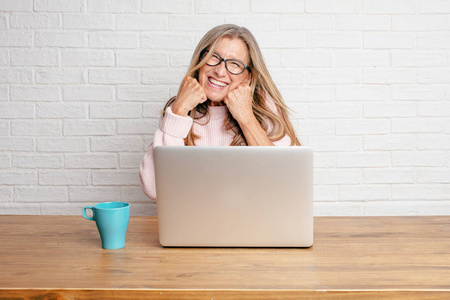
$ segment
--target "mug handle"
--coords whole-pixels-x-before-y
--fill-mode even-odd
[[[91,206],[85,206],[83,209],[82,213],[84,218],[88,220],[95,221],[93,217],[88,217],[86,214],[86,210],[88,209],[92,210],[93,213],[93,207]]]

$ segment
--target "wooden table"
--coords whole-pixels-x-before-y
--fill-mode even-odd
[[[0,299],[118,299],[219,299],[223,298],[256,299],[305,299],[313,297],[320,299],[392,299],[404,297],[411,299],[450,299],[450,216],[422,217],[315,217],[315,245],[308,249],[278,248],[163,248],[158,244],[157,219],[153,217],[131,217],[125,249],[103,251],[95,224],[78,216],[0,216]]]

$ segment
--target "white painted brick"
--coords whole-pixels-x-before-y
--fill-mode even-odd
[[[418,33],[417,42],[417,48],[422,49],[449,49],[450,47],[450,35],[446,34],[430,32],[428,33]]]
[[[139,185],[139,176],[138,172],[134,171],[115,171],[117,172],[109,171],[92,171],[92,184],[95,185]]]
[[[314,167],[321,168],[334,168],[336,165],[336,155],[333,153],[321,152],[317,152],[315,153],[314,154]]]
[[[392,59],[392,66],[401,67],[439,67],[445,65],[446,58],[444,53],[425,51],[391,51]]]
[[[19,203],[32,202],[36,203],[43,202],[67,202],[68,198],[67,191],[67,187],[16,187],[14,190],[14,200]]]
[[[109,119],[138,118],[142,118],[142,105],[137,103],[130,103],[106,104],[90,104],[90,118],[95,119],[99,118],[102,119]]]
[[[89,47],[92,48],[123,48],[121,49],[128,48],[137,48],[139,40],[139,36],[137,33],[129,32],[89,32]]]
[[[1,15],[0,16],[0,29],[7,29],[9,23],[8,18],[9,16],[5,14]]]
[[[31,101],[35,102],[40,101],[57,101],[61,100],[61,90],[59,87],[51,86],[27,86],[11,86],[11,101]]]
[[[118,125],[118,134],[147,134],[154,133],[159,126],[159,119],[146,119],[144,120],[119,120],[117,121]]]
[[[295,124],[297,134],[301,136],[314,136],[333,135],[335,130],[335,120],[309,120],[305,120],[295,121],[296,125]]]
[[[63,96],[65,101],[115,101],[115,88],[111,86],[102,86],[98,85],[92,86],[86,86],[63,86]]]
[[[88,114],[88,109],[87,104],[77,104],[55,103],[38,103],[36,107],[36,117],[46,119],[79,119],[86,118]]]
[[[80,215],[81,210],[82,212],[83,207],[87,205],[87,203],[42,203],[40,204],[41,214],[44,215]]]
[[[100,30],[115,30],[115,24],[113,15],[107,14],[64,14],[62,20],[63,28],[70,29],[79,29]]]
[[[375,84],[396,84],[417,83],[417,73],[415,69],[404,69],[382,68],[377,68],[375,69],[365,69],[363,72],[363,77],[364,83]]]
[[[88,185],[88,172],[84,171],[69,171],[63,170],[65,171],[39,171],[39,185],[55,185],[59,186],[72,185]]]
[[[450,13],[450,6],[447,0],[419,0],[419,11],[420,13],[439,14],[446,14]]]
[[[24,14],[18,13],[20,14],[11,14],[10,19],[10,24],[11,28],[20,29],[60,29],[60,23],[59,16],[54,14],[36,13],[28,14]]]
[[[314,202],[314,215],[317,216],[359,216],[364,215],[364,202]]]
[[[390,31],[390,20],[389,16],[371,16],[363,15],[359,16],[351,15],[336,15],[336,29],[344,31]]]
[[[12,188],[10,187],[0,187],[0,203],[5,202],[12,202]],[[2,209],[2,213],[3,215],[3,211]]]
[[[378,120],[356,119],[343,120],[336,120],[336,135],[366,135],[387,134],[390,128],[388,120]]]
[[[134,14],[132,15],[117,15],[116,18],[117,30],[142,31],[158,31],[167,30],[168,19],[167,16],[162,15],[148,14],[144,14],[138,15]]]
[[[0,169],[10,168],[11,166],[11,158],[10,154],[0,154]],[[1,189],[0,192],[1,194]]]
[[[132,203],[141,202],[150,203],[148,202],[154,203],[154,201],[149,199],[143,192],[141,188],[138,186],[124,186],[120,188],[121,192],[121,201]],[[135,207],[135,204],[131,205]]]
[[[357,118],[362,116],[362,105],[359,103],[312,103],[308,105],[308,117],[313,118],[328,118],[332,119],[339,118]]]
[[[119,158],[120,168],[122,169],[129,168],[134,169],[138,169],[142,161],[144,154],[142,153],[120,153]]]
[[[33,78],[32,71],[29,69],[22,69],[16,68],[9,67],[5,68],[0,68],[0,84],[23,83],[31,83],[32,81],[32,76]]]
[[[365,49],[411,49],[415,47],[416,39],[416,35],[413,33],[365,33],[363,39],[363,44]]]
[[[418,138],[418,144],[417,148],[421,150],[450,150],[450,139],[448,134],[421,134]]]
[[[391,196],[391,189],[389,185],[339,185],[339,201],[366,201],[385,200],[389,200]]]
[[[377,50],[336,50],[335,53],[335,61],[334,66],[339,67],[386,67],[390,65],[390,57],[389,52],[385,51]]]
[[[194,3],[189,0],[166,0],[163,2],[151,0],[142,0],[142,12],[159,13],[171,14],[178,13],[185,14],[189,14],[194,12]]]
[[[323,86],[319,88],[309,87],[306,88],[294,87],[280,89],[280,93],[281,92],[286,102],[318,102],[316,101],[325,102],[335,101],[335,87],[327,87]]]
[[[117,201],[120,200],[120,191],[119,187],[93,187],[89,186],[87,187],[79,186],[74,187],[69,187],[69,201],[72,202],[92,202],[92,203]]]
[[[145,51],[139,50],[141,51],[117,51],[116,56],[117,66],[122,67],[167,67],[169,64],[169,60],[167,54],[163,53],[156,53],[153,51]]]
[[[145,34],[141,34],[141,48],[157,49],[176,50],[188,50],[192,51],[195,46],[195,42],[194,37],[188,34],[174,34],[170,32],[168,33],[160,33],[154,32],[156,33]]]
[[[429,183],[433,184],[438,183],[450,183],[450,172],[449,168],[424,168],[426,169],[421,169],[417,170],[417,181],[420,183]]]
[[[63,131],[65,136],[85,136],[106,135],[113,135],[115,132],[115,121],[109,120],[65,120],[64,122]]]
[[[297,14],[295,15],[286,15],[280,18],[280,26],[281,30],[334,30],[334,18],[330,15],[322,15],[316,14],[318,15],[302,14]]]
[[[8,203],[3,203],[5,204],[0,204],[0,210],[2,214],[7,215],[38,215],[41,213],[39,204],[28,204]]]
[[[425,68],[423,69],[418,69],[418,82],[421,83],[446,83],[446,84],[450,83],[450,70],[447,68]]]
[[[308,142],[309,140],[308,146],[311,146],[314,150],[319,152],[322,151],[335,152],[344,151],[348,152],[349,151],[358,151],[362,149],[362,138],[355,136],[329,136],[327,137],[308,137]]]
[[[293,85],[295,86],[300,85],[304,85],[306,82],[306,73],[298,70],[298,68],[293,68],[286,67],[282,68],[272,68],[270,72],[272,78],[274,82],[281,82],[285,85]]]
[[[314,187],[314,201],[338,201],[339,197],[339,186],[337,185],[319,185],[315,184]]]
[[[418,110],[418,114],[419,116],[430,117],[450,117],[450,102],[442,102],[432,101],[428,102],[422,101],[423,102],[419,103]]]
[[[399,203],[387,201],[377,201],[375,202],[371,202],[365,203],[365,214],[368,216],[417,216],[417,208],[414,203],[409,202],[403,203]]]
[[[307,44],[308,48],[341,48],[350,49],[355,48],[359,49],[362,44],[362,37],[360,34],[350,33],[332,33],[334,34],[326,33],[311,33],[307,35]]]
[[[32,11],[33,9],[33,0],[0,0],[0,11],[10,12],[21,11]]]
[[[13,120],[11,124],[11,131],[13,136],[60,136],[62,132],[62,122],[59,120]]]
[[[65,154],[65,160],[64,165],[66,169],[114,169],[117,167],[117,163],[116,154]]]
[[[137,152],[142,151],[143,146],[143,142],[142,137],[136,136],[128,136],[122,137],[115,136],[106,138],[100,137],[91,137],[91,151],[94,152]]]
[[[382,184],[388,184],[409,183],[414,183],[416,176],[414,169],[408,168],[367,168],[363,170],[363,183]]]
[[[23,155],[19,154],[13,156],[13,166],[19,168],[25,168],[32,169],[41,168],[56,169],[61,168],[62,164],[62,157],[53,155],[52,156],[36,155]]]
[[[81,138],[74,138],[67,137],[63,138],[41,138],[37,139],[37,151],[42,152],[86,152],[88,149],[88,140]]]
[[[65,47],[69,48],[86,47],[87,45],[87,37],[85,32],[71,32],[67,31],[53,32],[47,32],[37,31],[35,37],[35,45],[41,47]]]
[[[87,67],[94,66],[115,66],[115,58],[113,50],[85,50],[78,49],[76,50],[62,50],[62,66],[83,66]]]
[[[421,200],[419,201],[428,200],[448,200],[448,195],[450,195],[450,185],[446,184],[393,184],[392,187],[392,200]]]
[[[415,148],[416,144],[416,139],[415,135],[411,134],[392,134],[388,135],[368,136],[364,136],[364,150],[386,151],[397,150],[411,150]]]
[[[143,145],[142,151],[147,152],[150,146],[153,142],[153,135],[146,135],[148,136],[144,136]]]
[[[367,85],[363,86],[340,86],[336,87],[336,99],[340,101],[385,101],[389,99],[389,89],[385,86],[374,86]]]
[[[445,16],[443,14],[442,16],[436,15],[419,16],[413,15],[415,16],[392,16],[392,30],[395,31],[438,31],[445,30],[446,20]]]
[[[112,69],[108,68],[96,68],[89,70],[89,83],[100,84],[138,84],[140,81],[140,71],[137,69],[132,69],[116,68]]]
[[[355,69],[351,68],[341,68],[335,69],[323,68],[319,68],[307,72],[307,82],[310,84],[355,84],[360,83],[362,79],[360,70]]]
[[[391,85],[392,95],[392,100],[404,100],[409,101],[411,100],[441,101],[445,99],[445,91],[442,86],[428,84],[426,85],[409,84],[409,85]]]
[[[4,171],[0,172],[0,185],[35,185],[37,182],[38,176],[37,172],[23,171],[24,172],[14,171]]]
[[[289,115],[290,119],[306,119],[307,117],[307,105],[303,103],[289,102],[285,104],[287,104],[290,110],[289,111]],[[145,110],[145,105],[144,108]]]
[[[278,32],[271,33],[263,32],[265,33],[254,32],[254,36],[258,42],[261,49],[269,49],[274,48],[272,49],[288,48],[290,49],[305,48],[307,44],[307,36],[305,32],[299,31],[282,31]]]
[[[333,67],[334,56],[332,51],[315,51],[307,50],[309,51],[293,50],[289,50],[285,51],[282,51],[281,60],[281,67],[292,67],[296,66],[303,67]]]
[[[142,83],[147,84],[163,84],[161,85],[168,84],[180,84],[182,80],[185,75],[186,70],[183,68],[151,68],[142,70]]]
[[[81,12],[84,10],[84,6],[85,0],[34,0],[34,11],[59,12]]]
[[[445,152],[437,151],[429,151],[409,152],[402,151],[400,152],[392,152],[392,163],[394,167],[400,166],[401,167],[415,166],[420,167],[434,166],[436,167],[440,166],[444,166],[446,159]]]
[[[36,70],[36,83],[53,84],[66,84],[85,83],[85,71],[80,68],[40,68]]]
[[[257,14],[249,14],[244,17],[240,14],[234,14],[232,15],[225,15],[225,23],[230,24],[234,24],[248,28],[252,33],[259,30],[270,31],[277,31],[279,26],[280,19],[279,19],[278,15],[274,14],[269,14],[263,15]]]
[[[164,108],[164,103],[153,102],[155,103],[151,103],[145,104],[143,106],[143,117],[146,118],[157,118],[161,116]],[[292,109],[292,108],[290,105],[289,107]]]
[[[11,65],[16,66],[58,66],[58,55],[57,51],[53,50],[47,50],[41,49],[37,50],[35,49],[31,50],[13,49],[11,52]]]
[[[191,59],[192,55],[192,51],[175,51],[177,52],[170,53],[169,56],[169,65],[172,67],[183,67],[187,68]]]
[[[203,15],[200,17],[197,15],[170,15],[169,18],[169,29],[174,32],[183,31],[190,31],[188,32],[196,31],[201,32],[201,36],[203,36],[209,28],[212,28],[216,26],[224,24],[224,15],[212,15],[214,16],[207,15]]]
[[[0,118],[3,119],[7,119],[28,118],[33,118],[34,116],[34,106],[31,104],[25,103],[27,104],[21,104],[11,103],[13,104],[5,103],[0,103]]]
[[[8,136],[10,133],[10,124],[9,120],[2,120],[4,121],[0,121],[0,136]]]
[[[6,31],[0,31],[0,47],[28,47],[32,46],[33,42],[33,33],[30,31],[22,30],[10,29]]]
[[[398,0],[394,1],[386,0],[363,0],[363,12],[366,14],[387,14],[391,15],[400,14],[412,14],[416,13],[418,9],[416,0]]]
[[[100,12],[123,13],[133,13],[138,12],[140,7],[138,0],[104,0],[100,1],[96,0],[88,0],[88,12]]]
[[[379,102],[377,103],[364,103],[364,117],[372,118],[376,118],[403,117],[415,117],[417,114],[417,105],[414,103],[405,103]]]
[[[250,0],[231,0],[226,2],[219,0],[210,0],[208,1],[197,1],[195,7],[196,13],[205,14],[216,14],[237,13],[250,13]],[[281,3],[278,7],[282,5]]]
[[[450,215],[450,201],[435,201],[437,202],[424,201],[417,205],[417,209],[418,215],[446,215]]]
[[[3,151],[31,151],[35,150],[35,143],[33,138],[11,137],[0,137],[0,150]]]
[[[442,119],[424,118],[416,118],[412,119],[408,118],[403,119],[391,119],[392,129],[391,129],[393,133],[431,133],[442,132],[444,127],[444,123]]]
[[[148,87],[148,86],[139,85],[139,86],[122,86],[118,88],[118,100],[121,101],[162,101],[166,102],[169,98],[169,88],[162,86],[152,86]]]
[[[350,152],[348,153],[337,153],[336,156],[337,167],[341,168],[364,167],[390,167],[390,157],[389,153],[385,152]]]
[[[147,200],[147,202],[139,203],[132,203],[134,204],[130,206],[130,215],[133,216],[156,216],[157,214],[157,207],[156,202]]]
[[[0,66],[6,66],[10,65],[10,54],[9,50],[1,50],[0,48]]]
[[[9,98],[9,91],[8,87],[1,87],[0,85],[0,101],[7,101]]]
[[[318,0],[310,1],[312,0],[307,0],[305,10],[308,13],[319,13],[342,14],[353,14],[351,13],[357,14],[361,12],[361,1],[353,0]]]

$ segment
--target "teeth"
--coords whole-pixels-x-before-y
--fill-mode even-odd
[[[224,87],[228,84],[224,83],[223,83],[212,78],[209,78],[210,82],[221,87]]]

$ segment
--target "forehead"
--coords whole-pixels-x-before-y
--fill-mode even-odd
[[[247,46],[244,41],[239,38],[234,38],[224,37],[219,43],[215,51],[216,52],[223,57],[227,59],[237,59],[247,63],[249,62],[249,52]]]

